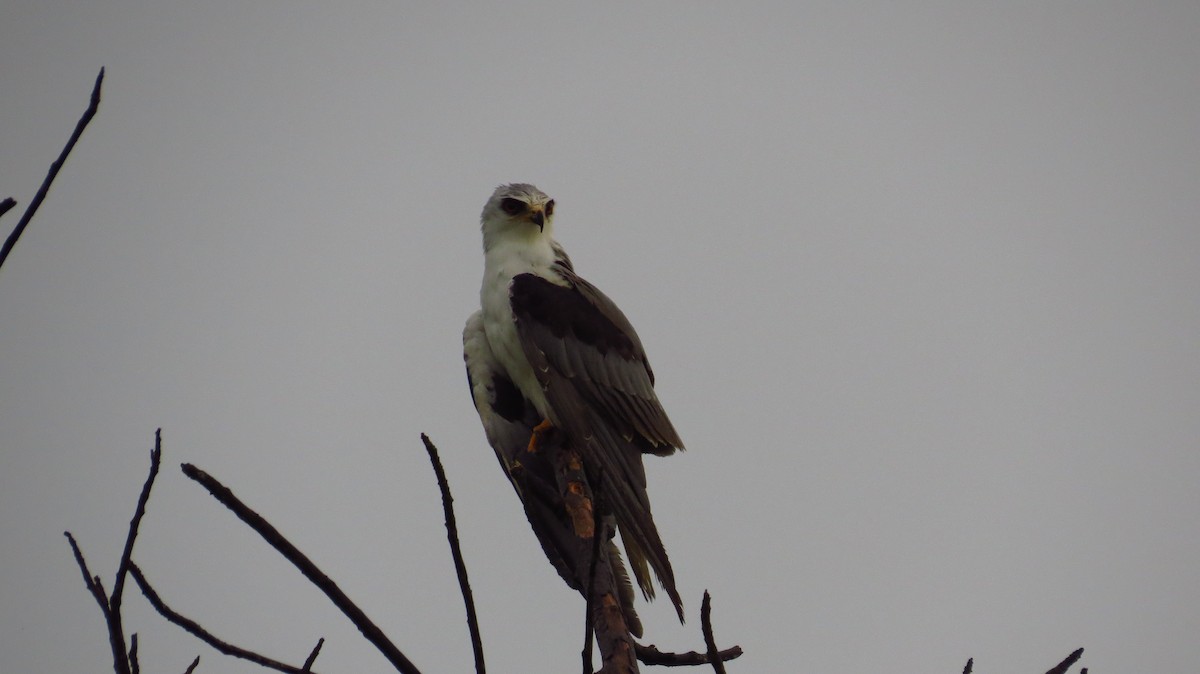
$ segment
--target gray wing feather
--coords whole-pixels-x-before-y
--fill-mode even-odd
[[[568,283],[566,287],[530,274],[518,275],[509,289],[523,350],[536,372],[550,408],[551,422],[582,441],[591,457],[592,471],[603,471],[604,495],[612,508],[628,554],[627,559],[646,597],[653,597],[654,590],[646,571],[647,561],[682,617],[682,607],[667,554],[652,518],[641,454],[648,453],[667,455],[684,446],[653,391],[653,375],[637,334],[619,309],[604,294],[566,268],[556,269]]]
[[[555,489],[536,489],[524,490],[514,474],[519,459],[529,443],[533,428],[540,420],[532,404],[522,400],[522,413],[514,413],[511,404],[502,404],[500,381],[507,381],[507,377],[488,344],[480,313],[476,312],[468,321],[463,334],[464,356],[472,397],[487,437],[504,472],[522,502],[528,520],[545,554],[560,576],[575,590],[585,592],[585,585],[576,575],[580,560],[571,558],[579,546],[564,505]],[[608,546],[623,612],[632,634],[641,637],[642,627],[633,605],[632,586],[620,555],[610,540]],[[553,475],[537,475],[526,480],[554,481]],[[505,407],[510,419],[497,410]],[[515,385],[509,395],[516,393]]]

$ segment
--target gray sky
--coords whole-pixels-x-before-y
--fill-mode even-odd
[[[733,672],[956,672],[974,655],[980,672],[1041,672],[1081,645],[1093,671],[1193,671],[1200,667],[1200,488],[1200,41],[1200,4],[1045,3],[714,7],[693,3],[521,4],[291,3],[17,2],[0,25],[0,193],[27,203],[82,112],[99,66],[108,67],[103,106],[0,276],[0,672],[84,672],[109,668],[105,631],[60,532],[69,528],[109,585],[157,427],[164,427],[166,461],[134,556],[170,604],[237,643],[295,663],[324,635],[319,671],[386,671],[387,665],[314,588],[177,469],[191,461],[223,480],[310,555],[428,672],[468,671],[471,657],[434,480],[417,435],[427,431],[443,451],[493,672],[576,670],[584,609],[545,560],[482,435],[462,373],[460,328],[479,300],[479,210],[496,183],[528,180],[558,199],[557,233],[582,273],[614,298],[637,325],[687,453],[648,461],[654,507],[691,619],[680,629],[667,602],[641,608],[649,641],[670,649],[698,649],[700,593],[712,590],[718,639],[747,649]],[[147,671],[180,671],[199,653],[202,673],[260,671],[219,655],[161,619],[133,592],[125,610]]]

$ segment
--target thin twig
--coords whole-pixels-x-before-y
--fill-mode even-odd
[[[11,250],[46,196],[52,183],[74,146],[97,111],[100,100],[101,86],[105,71],[102,67],[95,81],[88,107],[78,122],[74,131],[58,158],[51,166],[46,177],[13,230],[0,249],[0,267],[4,262]]]
[[[81,551],[75,539],[69,531],[65,531],[64,535],[68,541],[81,572],[87,589],[99,606],[105,619],[106,627],[111,625],[111,611],[99,577],[91,574]],[[114,657],[114,671],[118,674],[131,674],[125,655],[123,643],[116,642],[112,637],[112,633],[109,629],[110,644]]]
[[[200,484],[295,566],[335,604],[398,671],[404,674],[419,674],[419,670],[366,615],[361,609],[348,598],[334,582],[267,521],[243,503],[226,487],[210,475],[190,464],[182,464],[182,470],[186,476]]]
[[[13,199],[13,198],[9,197],[0,201],[0,218],[18,203]]]
[[[98,584],[98,576],[93,576],[87,566],[86,562],[78,545],[72,534],[66,530],[63,535],[67,538],[83,577],[86,587],[92,595],[99,605],[106,618],[107,624],[107,616],[109,609],[107,598],[103,590]]]
[[[128,653],[128,657],[130,664],[131,674],[140,674],[140,668],[137,655],[138,653],[138,637],[137,633],[132,633],[130,636],[130,647]]]
[[[109,625],[114,640],[124,644],[124,636],[121,609],[126,576],[131,564],[131,557],[141,521],[144,516],[147,502],[159,469],[161,457],[161,427],[155,433],[155,447],[151,453],[151,466],[135,508],[135,512],[130,522],[129,529],[114,581],[114,585],[109,602],[111,619]],[[133,668],[131,663],[131,673]]]
[[[183,674],[193,674],[194,671],[199,664],[200,660],[200,656],[196,656],[196,657],[188,667]]]
[[[1065,674],[1081,657],[1084,651],[1084,648],[1079,648],[1057,665],[1046,672],[1046,674]]]
[[[638,660],[646,665],[671,667],[680,666],[696,666],[709,664],[710,659],[708,654],[691,651],[683,653],[673,653],[660,651],[653,645],[644,645],[635,643],[635,652]],[[718,652],[718,659],[723,663],[740,657],[743,652],[740,646],[735,646]]]
[[[710,662],[716,674],[726,674],[722,661],[718,655],[718,650],[715,644],[711,623],[711,598],[709,592],[705,590],[702,601],[701,614],[702,631],[707,649],[707,654]]]
[[[479,626],[464,558],[461,551],[453,508],[453,500],[445,473],[436,448],[426,434],[422,433],[420,437],[425,446],[434,470],[441,493],[448,539],[466,611],[467,620],[475,661],[476,674],[485,674],[484,656]]]
[[[585,605],[585,640],[581,655],[583,666],[583,674],[592,674],[593,670],[592,661],[592,652],[593,634],[595,627],[595,618],[593,613],[595,609],[595,585],[598,562],[600,557],[600,543],[602,536],[602,528],[600,500],[599,494],[602,487],[603,471],[597,473],[596,486],[592,491],[592,508],[593,518],[591,556],[589,563],[587,590]]]
[[[321,637],[306,659],[302,669],[305,672],[310,672],[313,665],[320,652],[325,640]]]
[[[973,658],[969,658],[963,670],[963,674],[972,674],[973,670]]]
[[[293,666],[228,643],[211,634],[196,622],[169,608],[149,583],[140,569],[135,563],[130,563],[129,572],[150,604],[167,620],[195,636],[223,654],[247,660],[264,667],[291,674],[306,674],[310,670]]]
[[[123,640],[116,637],[118,632],[113,629],[113,613],[99,576],[91,574],[80,549],[71,533],[68,531],[63,533],[68,540],[83,576],[87,588],[100,607],[104,616],[109,635],[110,647],[113,653],[114,667],[115,674],[131,674],[128,657]]]

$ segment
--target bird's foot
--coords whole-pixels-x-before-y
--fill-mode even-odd
[[[544,419],[532,429],[532,434],[527,447],[527,452],[532,453],[536,453],[545,435],[554,428],[549,419]]]

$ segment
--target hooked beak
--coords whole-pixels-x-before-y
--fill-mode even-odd
[[[539,231],[544,231],[545,215],[544,211],[540,209],[535,209],[530,212],[530,219],[539,227]]]

